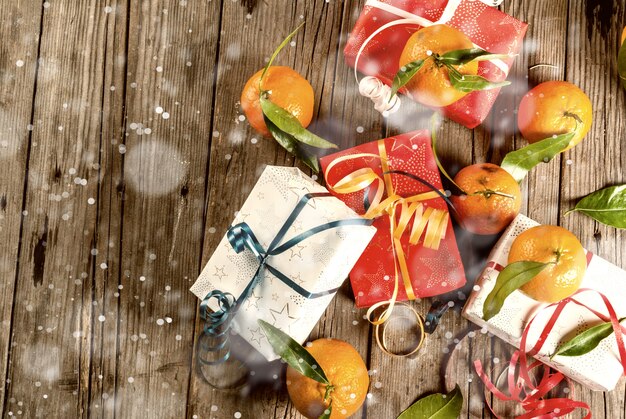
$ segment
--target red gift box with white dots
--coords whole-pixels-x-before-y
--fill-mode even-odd
[[[466,280],[451,221],[449,219],[445,236],[441,241],[439,248],[435,250],[423,246],[423,238],[415,245],[409,245],[409,233],[405,232],[401,241],[405,253],[414,293],[418,298],[439,295],[462,287]],[[350,273],[350,279],[357,307],[366,307],[391,298],[394,286],[394,258],[391,242],[390,223],[388,215],[383,215],[374,221],[377,232]],[[422,178],[437,188],[442,189],[440,176],[433,156],[429,130],[420,130],[384,139],[390,170],[404,171]],[[334,166],[328,174],[327,184],[333,185],[340,179],[360,168],[370,167],[382,178],[382,170],[379,159],[372,157],[363,157],[356,159],[343,161]],[[399,174],[392,174],[392,181],[395,192],[402,197],[408,197],[432,190],[420,182]],[[320,159],[323,174],[333,160],[342,156],[363,153],[379,155],[378,142],[374,141],[327,156]],[[337,194],[329,187],[330,192],[359,214],[365,213],[363,191],[347,194]],[[447,210],[446,202],[441,197],[423,201],[424,206]],[[402,278],[399,278],[399,288],[398,301],[407,301],[407,297]]]
[[[463,32],[475,45],[492,53],[509,54],[510,58],[501,61],[510,68],[514,60],[514,56],[519,53],[527,27],[526,23],[520,21],[478,0],[462,0],[446,24]],[[435,23],[441,19],[449,0],[368,0],[351,33],[344,50],[344,54],[347,64],[353,67],[359,50],[368,37],[384,25],[414,15]],[[390,85],[399,68],[400,55],[409,37],[422,27],[417,24],[407,23],[385,29],[373,37],[363,50],[358,62],[358,71],[365,75],[378,77],[383,83]],[[489,90],[475,91],[448,106],[438,109],[447,117],[469,128],[477,127],[488,115],[499,93],[500,88]],[[503,70],[489,61],[480,61],[478,74],[493,82],[506,80],[507,75]],[[395,14],[387,10],[396,10]]]

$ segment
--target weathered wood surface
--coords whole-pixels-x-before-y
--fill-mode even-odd
[[[316,93],[316,118],[311,128],[344,148],[400,132],[429,127],[430,112],[404,99],[402,112],[384,121],[358,92],[351,71],[343,61],[342,48],[365,0],[268,1],[116,0],[71,1],[2,1],[0,64],[0,296],[2,323],[0,330],[0,407],[3,417],[161,417],[166,418],[299,417],[282,386],[281,365],[273,364],[240,391],[218,391],[206,384],[197,368],[194,347],[201,331],[196,299],[187,291],[266,164],[303,166],[272,141],[261,138],[240,118],[239,94],[247,78],[261,67],[279,41],[303,20],[306,24],[276,62],[293,67],[310,81]],[[516,105],[529,87],[546,80],[563,79],[576,83],[592,98],[595,122],[586,139],[578,146],[533,171],[524,183],[524,212],[542,223],[557,223],[571,229],[588,249],[626,268],[626,234],[576,214],[562,215],[579,198],[605,185],[625,182],[626,97],[616,78],[617,42],[626,18],[625,2],[506,0],[500,9],[530,23],[524,48],[511,73],[513,85],[503,91],[485,125],[471,131],[445,120],[439,132],[441,158],[452,173],[474,162],[500,162],[505,153],[525,143],[515,131]],[[511,347],[477,330],[458,315],[463,294],[415,359],[391,359],[378,350],[363,311],[354,309],[350,286],[346,282],[310,337],[331,336],[347,340],[359,350],[371,372],[370,397],[356,417],[393,418],[421,395],[461,384],[466,400],[463,417],[489,417],[482,388],[470,364],[475,358],[506,360]],[[613,393],[593,393],[575,384],[574,393],[592,406],[594,417],[625,418],[625,388],[623,381]],[[474,279],[494,238],[477,238],[460,232],[458,238],[469,278]],[[425,313],[431,301],[420,301],[413,306]]]

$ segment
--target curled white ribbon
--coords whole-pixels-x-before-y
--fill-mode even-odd
[[[400,108],[400,100],[397,95],[391,96],[391,88],[387,85],[381,82],[378,78],[371,76],[367,76],[359,81],[359,92],[362,96],[370,98],[373,102],[376,110],[385,116],[395,112]]]

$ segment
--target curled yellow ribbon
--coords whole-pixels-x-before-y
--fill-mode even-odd
[[[363,217],[371,219],[385,215],[389,215],[390,225],[390,233],[394,262],[394,274],[395,278],[393,294],[389,300],[377,303],[368,309],[367,318],[372,324],[377,325],[384,323],[390,316],[397,298],[399,286],[399,274],[400,270],[408,300],[416,300],[412,285],[409,271],[401,240],[410,224],[409,243],[413,245],[417,244],[420,238],[424,235],[423,246],[437,250],[441,241],[445,236],[448,224],[449,215],[447,211],[423,206],[422,201],[429,200],[440,196],[438,192],[432,191],[407,197],[398,196],[393,187],[384,140],[377,141],[379,154],[367,153],[360,153],[343,156],[334,160],[326,167],[325,174],[329,189],[340,194],[347,194],[362,191],[367,194],[367,188],[373,185],[376,189],[370,205]],[[361,159],[365,157],[371,157],[380,160],[383,174],[382,178],[372,169],[368,167],[358,169],[345,176],[333,185],[328,182],[328,175],[332,168],[345,161]],[[381,306],[387,306],[376,321],[371,319],[372,313]],[[400,217],[396,223],[397,213]]]

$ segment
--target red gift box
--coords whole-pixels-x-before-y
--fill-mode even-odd
[[[413,33],[422,27],[434,23],[444,23],[465,33],[476,46],[493,53],[511,55],[508,59],[479,62],[478,74],[493,82],[497,82],[505,80],[515,55],[519,51],[528,25],[478,0],[368,0],[351,33],[344,51],[346,61],[351,67],[355,67],[356,58],[362,46],[374,32],[383,26],[404,19],[421,22],[422,25],[407,22],[396,26],[392,25],[375,35],[364,47],[358,60],[358,69],[361,73],[379,78],[383,83],[390,85],[399,68],[399,59],[406,42]],[[496,99],[500,88],[488,90],[475,91],[448,106],[438,109],[447,117],[469,128],[474,128],[486,118]]]
[[[320,160],[329,190],[356,212],[365,214],[364,191],[348,193],[339,193],[333,187],[348,175],[370,168],[379,178],[384,178],[380,155],[386,154],[388,170],[402,172],[417,176],[438,189],[443,188],[431,147],[429,130],[421,130],[365,144],[324,157]],[[424,234],[415,245],[408,243],[413,229],[407,228],[400,239],[410,278],[410,285],[416,298],[427,297],[442,294],[462,287],[466,281],[463,267],[445,201],[428,186],[401,173],[391,173],[390,180],[396,195],[406,198],[429,193],[435,197],[418,202],[423,205],[424,214],[437,210],[446,214],[440,226],[445,229],[445,235],[438,244],[438,249],[426,247],[424,241],[429,240],[428,226],[424,230]],[[376,218],[373,225],[378,229],[376,234],[350,273],[350,278],[357,307],[368,307],[391,298],[394,289],[396,262],[391,237],[389,214],[382,214]],[[399,273],[399,289],[397,301],[409,300],[404,284],[404,278]],[[371,202],[375,184],[371,183],[368,196]],[[396,223],[401,222],[402,212],[395,215]],[[389,196],[388,189],[382,199]],[[384,147],[381,154],[380,146]]]

